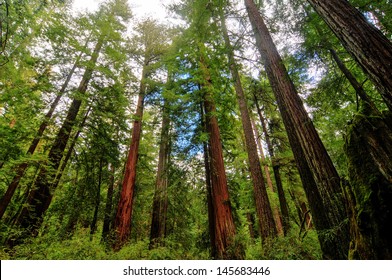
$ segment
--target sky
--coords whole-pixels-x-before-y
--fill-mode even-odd
[[[165,17],[167,16],[166,10],[163,5],[173,2],[173,0],[129,0],[130,6],[135,17],[140,18],[147,17],[151,17],[157,19],[161,21],[165,21]],[[91,11],[97,9],[100,2],[104,0],[74,0],[73,6],[75,10],[86,10],[86,9]]]

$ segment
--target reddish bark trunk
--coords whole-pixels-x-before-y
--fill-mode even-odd
[[[216,115],[216,110],[214,100],[211,92],[212,88],[212,84],[208,66],[205,61],[204,46],[201,46],[200,61],[199,61],[203,79],[202,89],[204,93],[204,103],[206,114],[206,127],[209,134],[209,153],[211,172],[211,176],[212,196],[214,212],[215,230],[215,243],[217,251],[217,257],[220,259],[239,259],[243,258],[243,252],[234,244],[236,232],[231,207],[223,158],[223,153],[220,136],[220,132]]]
[[[131,232],[131,225],[133,205],[136,177],[136,169],[138,158],[138,153],[141,135],[144,104],[144,100],[146,89],[145,80],[147,76],[147,71],[146,69],[147,65],[144,65],[137,105],[136,112],[134,117],[133,128],[130,147],[127,160],[120,198],[118,205],[116,217],[114,225],[115,235],[115,241],[113,245],[114,250],[119,250],[127,241]]]
[[[267,28],[257,8],[252,0],[244,0],[253,27],[258,48],[264,62],[266,71],[276,98],[289,139],[304,186],[316,225],[318,219],[318,230],[320,242],[325,258],[340,259],[346,259],[349,245],[349,234],[346,219],[346,213],[339,176],[308,115],[285,68],[282,60],[275,46]],[[325,230],[330,231],[329,236],[325,236]]]
[[[259,220],[262,240],[265,241],[269,238],[274,238],[277,234],[277,230],[266,189],[265,183],[258,154],[257,149],[246,100],[234,56],[225,22],[223,12],[220,18],[227,52],[228,56],[230,72],[234,81],[234,86],[237,97],[245,139],[247,153],[248,155],[249,167],[253,184],[253,189],[254,193],[257,216]]]

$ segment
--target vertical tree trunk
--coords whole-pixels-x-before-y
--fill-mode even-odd
[[[170,126],[170,120],[167,105],[168,107],[167,101],[164,101],[163,107],[160,146],[158,160],[157,178],[156,179],[154,198],[153,202],[152,217],[150,236],[150,248],[157,246],[163,245],[163,239],[165,238],[166,226],[167,209],[168,201],[167,193],[168,181],[169,147],[170,138],[169,134]]]
[[[19,217],[18,218],[18,223],[24,228],[31,228],[31,233],[36,234],[42,222],[44,212],[48,209],[53,194],[50,188],[55,178],[56,172],[59,167],[69,138],[81,105],[83,101],[79,98],[74,98],[67,115],[49,152],[48,159],[50,168],[42,167],[37,179],[35,187],[30,193],[28,199],[28,206],[24,207],[23,208]],[[90,64],[85,71],[77,91],[80,94],[84,94],[86,91],[90,80],[104,40],[102,35],[98,40],[90,60]]]
[[[113,246],[114,250],[120,250],[123,245],[127,242],[131,231],[131,226],[133,203],[134,194],[136,179],[136,169],[138,158],[138,153],[141,135],[144,104],[144,99],[146,92],[146,87],[145,80],[147,77],[147,67],[146,63],[143,67],[143,71],[140,86],[137,106],[135,115],[134,116],[133,128],[130,146],[125,171],[120,198],[118,205],[114,226],[115,234],[115,240]]]
[[[253,241],[255,238],[254,221],[254,218],[252,214],[248,212],[246,215],[247,219],[248,226],[250,237]]]
[[[260,152],[261,162],[264,168],[264,171],[266,175],[266,179],[267,185],[271,193],[275,193],[275,192],[271,177],[268,164],[267,164],[265,156],[260,139],[259,138],[259,132],[256,125],[252,118],[251,123],[252,121],[252,126],[254,130],[254,136],[255,134],[257,140],[256,141]],[[272,206],[273,216],[276,224],[277,232],[280,235],[284,234],[283,223],[282,218],[277,205],[273,205],[275,206]]]
[[[215,230],[215,243],[217,251],[217,257],[220,259],[242,259],[244,255],[240,247],[235,244],[235,238],[236,232],[232,212],[229,195],[223,157],[223,153],[218,122],[216,116],[216,109],[212,92],[213,87],[207,63],[205,58],[204,47],[201,43],[200,50],[200,58],[199,63],[202,76],[202,90],[204,94],[204,105],[206,113],[206,127],[209,134],[209,153],[211,172],[211,176],[212,196],[214,212]]]
[[[103,166],[104,164],[102,156],[99,163],[98,180],[97,191],[96,195],[94,211],[93,218],[90,227],[90,240],[92,240],[92,238],[97,228],[98,216],[99,208],[101,200],[101,190],[103,171]]]
[[[208,142],[204,140],[203,145],[203,153],[204,157],[205,175],[206,185],[207,197],[208,217],[209,231],[211,251],[211,255],[212,259],[217,259],[217,250],[215,242],[215,221],[213,203],[212,196],[211,173],[211,169],[210,164],[211,166],[209,155],[209,149]],[[202,103],[200,105],[201,121],[201,125],[203,129],[203,132],[207,132],[206,124],[205,119],[205,109]]]
[[[391,73],[392,61],[392,43],[375,27],[367,21],[365,17],[346,0],[332,0],[328,1],[314,0],[308,0],[315,10],[327,24],[346,48],[356,60],[380,92],[388,108],[392,111],[392,77]]]
[[[245,139],[247,153],[248,155],[249,167],[253,184],[253,188],[257,215],[259,220],[262,240],[265,241],[270,238],[274,238],[277,234],[277,230],[266,189],[264,178],[262,172],[256,144],[246,100],[234,56],[226,26],[223,10],[221,10],[220,19],[228,57],[231,75],[234,82],[234,86],[237,97]]]
[[[339,176],[308,115],[296,90],[294,85],[288,75],[283,63],[266,26],[257,8],[252,0],[244,0],[254,30],[257,46],[265,64],[265,68],[278,104],[300,174],[308,199],[317,228],[321,245],[325,258],[332,259],[346,259],[349,245],[348,230],[346,219],[346,213]]]
[[[270,136],[270,135],[267,129],[267,125],[266,120],[263,115],[260,106],[259,106],[257,97],[255,92],[253,92],[253,95],[258,115],[259,116],[266,142],[269,155],[272,160],[272,166],[279,199],[280,207],[282,215],[282,222],[284,235],[286,235],[290,228],[290,222],[288,206],[284,191],[282,182],[280,174],[280,166],[276,160],[274,150]]]
[[[55,99],[52,103],[41,124],[39,128],[36,136],[33,140],[27,152],[27,155],[32,155],[35,151],[42,136],[51,119],[54,112],[70,81],[79,63],[82,53],[77,58],[67,77]],[[0,219],[2,218],[18,186],[20,181],[29,165],[27,161],[17,165],[15,175],[13,178],[0,202]]]
[[[103,227],[102,232],[102,242],[107,242],[110,229],[110,226],[112,218],[112,211],[113,199],[114,187],[115,181],[114,183],[115,175],[115,169],[113,165],[112,164],[111,169],[110,180],[107,192],[105,210]]]

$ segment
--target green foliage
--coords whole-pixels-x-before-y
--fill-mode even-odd
[[[316,232],[313,229],[309,232],[304,240],[299,239],[297,234],[293,228],[286,237],[281,237],[267,245],[262,246],[259,239],[256,240],[255,243],[249,246],[246,252],[247,259],[253,260],[262,259],[268,260],[272,259],[277,260],[316,260],[321,259],[322,252],[319,246]]]

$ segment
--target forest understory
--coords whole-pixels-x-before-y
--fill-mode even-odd
[[[164,20],[137,14],[134,1],[120,0],[99,1],[99,8],[76,12],[72,0],[0,0],[0,260],[208,260],[212,259],[261,260],[392,260],[392,1],[340,0],[321,1],[311,0],[172,0],[160,1],[166,16]]]

